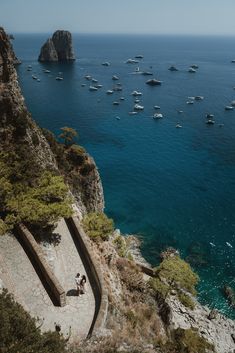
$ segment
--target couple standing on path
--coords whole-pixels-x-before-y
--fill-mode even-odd
[[[86,277],[85,275],[80,276],[80,272],[79,274],[78,272],[75,278],[75,280],[77,287],[77,295],[80,296],[80,294],[85,294]]]

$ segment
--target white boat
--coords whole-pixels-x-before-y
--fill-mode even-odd
[[[234,100],[229,104],[234,107],[235,107],[235,100]]]
[[[154,109],[159,110],[160,108],[160,106],[156,105],[155,104]]]
[[[228,110],[233,110],[234,108],[234,107],[230,105],[231,106],[225,106],[225,110],[230,111]]]
[[[137,111],[133,111],[129,112],[129,115],[136,115],[137,113]]]
[[[234,59],[230,61],[232,62],[230,63],[235,63],[235,59]]]
[[[98,85],[94,85],[94,87],[98,88],[102,88],[104,86],[100,84],[96,84]]]
[[[143,59],[145,57],[142,55],[136,55],[135,58],[138,59]]]
[[[85,87],[87,85],[83,83],[82,85],[81,83],[81,87]]]
[[[153,74],[153,73],[148,71],[144,71],[143,73],[142,71],[142,75],[147,76],[152,76]]]
[[[190,100],[195,100],[195,97],[194,96],[193,96],[186,97]]]
[[[32,71],[32,69],[33,68],[29,67],[28,66],[27,71]]]
[[[85,79],[90,80],[93,78],[89,75],[87,75],[86,74]]]
[[[178,113],[181,114],[184,112],[181,110],[177,110]]]
[[[139,61],[134,59],[130,59],[132,58],[129,59],[125,62],[128,64],[135,64],[139,63]]]
[[[206,116],[207,119],[213,119],[214,118],[214,114],[207,113]]]
[[[155,113],[153,116],[154,119],[159,119],[163,118],[163,114],[161,113]]]
[[[195,96],[194,100],[195,99],[196,101],[200,101],[205,99],[204,98],[203,96]]]
[[[134,103],[135,102],[137,104],[141,101],[139,99],[135,99]]]
[[[110,63],[108,62],[103,62],[102,65],[108,67],[106,66],[110,66]]]
[[[98,88],[94,86],[90,86],[89,89],[91,91],[97,91],[98,89]]]
[[[181,126],[178,122],[176,125],[176,128],[182,128],[182,124]]]
[[[133,96],[142,96],[142,92],[136,91],[134,91],[130,94]]]
[[[228,242],[226,242],[226,244],[228,247],[233,248],[233,246]]]
[[[63,80],[63,77],[58,77],[60,76],[56,77],[56,80],[61,81]]]
[[[113,90],[108,90],[107,89],[106,94],[110,95],[113,94]]]
[[[38,82],[42,81],[38,78],[37,81]]]
[[[33,75],[32,74],[32,78],[35,80],[37,80],[37,76]]]
[[[189,73],[196,73],[196,70],[194,68],[190,67],[188,70]]]
[[[194,104],[194,101],[187,101],[186,104],[190,105]]]
[[[121,86],[114,86],[113,89],[113,91],[122,91],[123,90]]]
[[[94,83],[98,83],[98,80],[93,78],[92,79],[93,84]]]
[[[120,120],[120,117],[118,116],[115,117],[117,118],[115,119]]]
[[[120,97],[120,100],[123,101],[126,99],[124,97]]]
[[[117,105],[115,106],[119,105],[119,102],[118,101],[114,101],[113,104],[113,105]]]
[[[119,80],[119,77],[115,75],[113,75],[112,78],[112,80]]]
[[[206,122],[206,124],[210,125],[214,125],[215,123],[215,121],[211,119],[208,119]]]
[[[144,110],[144,106],[138,105],[140,104],[135,104],[134,106],[134,110],[139,111],[140,111]]]
[[[45,73],[50,73],[50,70],[45,69],[44,72]]]
[[[147,81],[146,80],[146,84],[150,85],[151,86],[155,86],[163,84],[161,83],[163,82],[156,79],[151,79]]]
[[[200,67],[198,65],[194,64],[190,66],[192,67],[190,68],[197,69]]]

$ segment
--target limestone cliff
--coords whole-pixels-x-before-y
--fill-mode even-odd
[[[11,44],[8,37],[2,28],[0,28],[0,152],[9,153],[10,155],[15,154],[20,162],[22,172],[26,173],[30,170],[31,173],[36,173],[41,169],[45,169],[53,171],[59,174],[64,173],[64,171],[58,160],[57,156],[52,149],[47,139],[30,115],[25,104],[18,82],[17,74],[14,65],[14,57]],[[82,213],[89,211],[102,211],[104,206],[102,185],[100,179],[95,163],[88,154],[84,152],[86,164],[77,166],[75,160],[73,164],[73,183],[70,183],[71,179],[67,178],[66,180],[70,186],[75,198],[78,209]],[[86,167],[89,163],[89,168]]]
[[[75,60],[75,56],[72,44],[72,36],[70,32],[68,31],[61,30],[57,30],[53,35],[51,39],[50,37],[42,47],[38,60],[42,62],[64,61],[71,61]]]

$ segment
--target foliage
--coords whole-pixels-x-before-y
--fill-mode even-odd
[[[143,278],[143,275],[138,266],[133,262],[129,262],[127,259],[123,258],[119,258],[117,261],[117,267],[119,271],[121,280],[125,285],[127,289],[131,292],[139,292],[143,293],[145,292],[147,288],[146,283]]]
[[[174,256],[172,257],[168,257],[163,260],[159,266],[155,269],[155,273],[158,278],[164,278],[170,286],[175,288],[179,288],[188,292],[196,296],[196,291],[195,287],[198,283],[199,279],[198,275],[194,273],[189,264],[187,263],[178,256]]]
[[[114,224],[113,220],[108,218],[104,213],[90,213],[84,216],[82,223],[84,229],[91,239],[96,240],[102,239],[103,240],[107,240],[109,235],[113,232],[114,228]]]
[[[50,331],[43,333],[37,327],[37,320],[33,318],[25,311],[21,305],[14,301],[13,297],[4,290],[0,295],[0,323],[1,321],[0,330],[0,352],[5,353],[45,353],[65,353],[65,341],[59,333]]]
[[[206,353],[210,351],[214,352],[214,346],[209,343],[206,339],[200,336],[199,335],[197,330],[195,329],[190,329],[184,330],[179,328],[172,332],[172,337],[171,341],[161,347],[163,352],[166,353]]]
[[[199,280],[198,275],[194,273],[189,264],[187,263],[178,256],[174,256],[165,258],[161,263],[155,270],[155,277],[149,281],[150,286],[154,289],[155,292],[163,298],[166,298],[169,293],[173,290],[175,290],[181,303],[185,306],[191,309],[194,309],[194,303],[190,296],[190,295],[196,295],[196,290],[195,288]]]
[[[43,228],[52,225],[62,217],[69,217],[72,213],[71,201],[68,195],[68,189],[64,182],[62,177],[54,175],[49,172],[41,172],[40,176],[25,179],[18,175],[18,164],[19,162],[16,157],[15,162],[7,163],[4,154],[0,154],[0,214],[1,218],[0,225],[0,230],[1,234],[6,232],[7,229],[11,229],[17,224],[21,222]]]
[[[69,127],[63,127],[60,129],[62,132],[59,136],[63,141],[64,139],[64,144],[67,146],[73,145],[75,138],[78,138],[78,133],[73,128]]]
[[[126,257],[127,253],[127,248],[125,240],[123,237],[123,236],[120,235],[116,237],[113,242],[116,247],[118,254],[121,257]]]

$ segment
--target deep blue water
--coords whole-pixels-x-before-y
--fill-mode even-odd
[[[234,318],[234,313],[228,306],[221,292],[222,285],[228,284],[234,287],[235,262],[235,110],[226,112],[224,108],[235,96],[235,64],[231,64],[231,60],[235,58],[235,38],[214,37],[126,36],[74,35],[74,45],[79,59],[73,64],[41,64],[36,61],[41,45],[48,36],[44,35],[17,35],[14,44],[16,52],[23,62],[18,68],[20,83],[28,106],[35,120],[42,126],[58,133],[61,126],[72,126],[78,130],[81,142],[97,162],[104,186],[107,214],[114,218],[116,225],[123,232],[138,234],[143,240],[143,253],[152,264],[157,264],[159,260],[159,252],[168,246],[176,247],[193,265],[200,275],[199,297],[201,302],[216,306]],[[145,84],[147,77],[131,74],[137,65],[128,65],[123,62],[137,54],[143,54],[144,58],[139,65],[141,69],[153,70],[154,76],[163,81],[162,87],[150,87]],[[129,95],[135,88],[143,93],[141,100],[145,108],[144,112],[135,116],[127,115],[133,108],[133,97]],[[117,92],[110,96],[105,95],[106,90],[112,88],[113,83],[111,79],[113,74],[117,74],[123,86],[123,92]],[[89,83],[83,78],[87,73],[98,80],[104,87],[97,92],[88,91]],[[160,105],[165,118],[157,121],[152,118],[154,105]],[[190,106],[186,104],[187,96],[203,95],[205,99]],[[205,114],[208,112],[215,114],[215,126],[205,125]],[[195,63],[199,65],[198,73],[194,74],[187,73],[188,66]],[[171,73],[167,68],[172,64],[176,64],[180,71]],[[115,107],[112,102],[121,96],[125,96],[125,100]],[[64,81],[55,81],[58,71],[63,71]],[[30,77],[32,72],[42,79],[38,83]],[[112,62],[110,67],[104,67],[100,64],[104,61]],[[33,72],[26,71],[27,65],[32,65]],[[51,74],[42,73],[44,68],[51,70]],[[178,122],[182,125],[181,129],[174,128]],[[184,114],[179,114],[176,110],[183,110]],[[232,243],[233,248],[229,247],[226,242]],[[81,83],[86,83],[86,87],[81,87]],[[224,124],[223,128],[217,125]],[[210,242],[216,245],[211,247]]]

